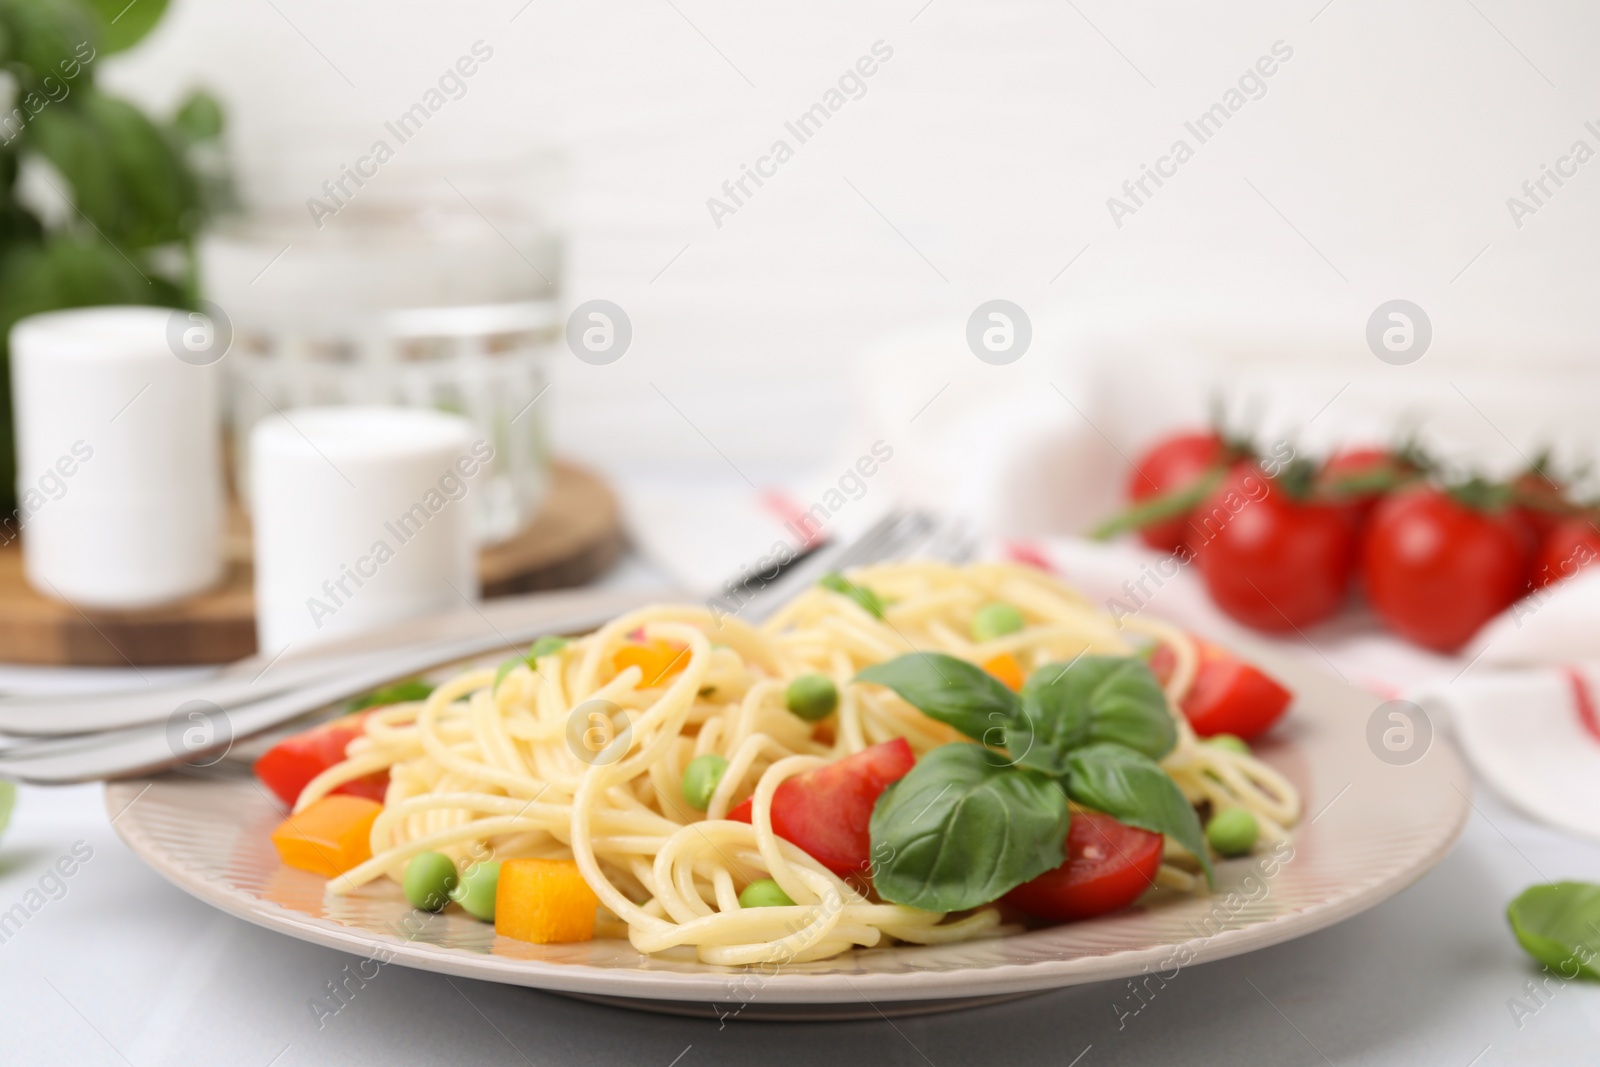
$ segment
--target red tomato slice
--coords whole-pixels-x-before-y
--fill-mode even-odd
[[[344,760],[347,745],[361,734],[368,710],[336,719],[281,741],[255,762],[253,769],[256,776],[286,804],[292,807],[307,784],[320,773]],[[344,784],[333,791],[383,802],[388,782],[387,771],[381,771]]]
[[[1221,734],[1232,734],[1246,740],[1262,734],[1280,718],[1292,700],[1292,693],[1265,673],[1217,646],[1198,640],[1199,662],[1195,680],[1179,706],[1197,735],[1205,737]],[[1150,668],[1164,686],[1175,666],[1175,657],[1167,645],[1159,645],[1150,658]]]
[[[877,798],[891,784],[908,774],[916,760],[905,738],[896,738],[782,782],[775,792],[772,807],[773,828],[777,835],[795,844],[840,877],[866,874],[870,869],[870,820]],[[752,823],[752,799],[746,799],[726,815],[731,820]]]
[[[1079,920],[1116,911],[1133,903],[1152,884],[1162,861],[1163,835],[1124,825],[1110,816],[1096,812],[1074,812],[1066,841],[1067,860],[1060,866],[1013,889],[1001,899],[1028,914],[1057,921]]]

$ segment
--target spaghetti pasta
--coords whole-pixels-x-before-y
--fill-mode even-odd
[[[1193,803],[1245,807],[1259,820],[1265,841],[1282,840],[1299,816],[1299,799],[1288,781],[1254,757],[1199,742],[1175,708],[1194,679],[1197,657],[1192,639],[1168,625],[1135,617],[1118,625],[1048,574],[1009,564],[947,565],[914,561],[853,572],[887,604],[880,619],[849,597],[819,587],[806,591],[760,629],[692,606],[645,607],[497,679],[493,669],[469,669],[441,685],[425,700],[372,712],[343,761],[315,778],[297,799],[297,812],[348,781],[385,769],[390,776],[383,810],[371,828],[372,858],[329,882],[329,892],[348,893],[377,878],[400,879],[411,856],[436,849],[460,865],[492,856],[572,859],[603,904],[602,918],[645,953],[691,951],[707,963],[732,965],[813,960],[889,942],[936,943],[994,934],[1006,929],[995,906],[952,916],[878,901],[864,883],[843,879],[772,830],[772,800],[782,781],[889,739],[904,738],[918,755],[963,737],[881,687],[848,684],[860,669],[912,650],[944,652],[979,664],[1006,653],[1027,670],[1087,653],[1125,655],[1138,651],[1134,639],[1168,645],[1176,660],[1165,690],[1177,725],[1178,744],[1161,764]],[[840,694],[836,716],[819,726],[791,714],[783,703],[787,680],[813,671],[832,678]],[[710,753],[728,762],[703,814],[686,806],[679,787],[689,760]],[[996,599],[1017,606],[1025,628],[982,643],[966,637],[973,612]],[[678,661],[653,679],[638,665],[615,669],[615,653],[640,638],[678,648]],[[795,904],[741,908],[739,889],[770,877]],[[1158,884],[1195,889],[1192,859],[1170,845]],[[752,796],[750,823],[726,818],[735,802]]]

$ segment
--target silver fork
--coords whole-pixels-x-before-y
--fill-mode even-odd
[[[0,776],[38,783],[67,783],[144,774],[206,758],[240,741],[401,677],[529,641],[542,634],[582,632],[599,626],[619,610],[614,604],[603,611],[574,612],[546,617],[526,628],[458,642],[398,649],[386,660],[365,661],[351,672],[224,708],[213,704],[185,711],[189,704],[167,705],[160,720],[75,736],[26,741],[0,752]],[[828,571],[921,554],[957,561],[971,557],[973,538],[923,512],[895,513],[878,522],[849,544],[820,548],[774,579],[754,590],[737,614],[748,621],[764,619]],[[201,730],[200,740],[191,746],[188,734]]]
[[[352,692],[364,692],[406,673],[487,654],[501,647],[529,642],[551,630],[545,623],[442,642],[435,640],[340,654],[320,655],[285,664],[252,663],[248,670],[232,668],[199,682],[107,694],[0,699],[0,734],[28,737],[67,737],[164,721],[181,705],[195,700],[225,711],[325,683],[354,686]],[[909,552],[936,526],[933,517],[922,512],[892,512],[845,546],[822,546],[771,577],[751,573],[732,580],[725,586],[741,593],[734,615],[758,623],[782,605],[783,591],[794,588],[793,575],[807,575],[813,581],[828,569],[842,569]],[[567,632],[579,632],[602,625],[613,612],[610,608],[562,621]]]

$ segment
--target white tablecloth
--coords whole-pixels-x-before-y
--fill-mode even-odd
[[[294,940],[218,913],[150,872],[122,845],[103,810],[100,786],[23,790],[0,857],[0,1064],[255,1065],[443,1063],[626,1064],[686,1067],[861,1063],[918,1065],[1228,1063],[1253,1064],[1440,1064],[1455,1067],[1588,1062],[1600,1044],[1600,984],[1567,983],[1530,996],[1528,983],[1543,976],[1513,941],[1503,916],[1506,903],[1527,884],[1571,878],[1600,881],[1600,845],[1531,824],[1480,789],[1463,840],[1441,866],[1395,898],[1345,923],[1286,945],[1183,971],[1134,1016],[1122,982],[1075,987],[980,1010],[892,1020],[825,1024],[683,1019],[624,1011],[528,990],[385,967],[336,1015],[320,1020],[309,1005],[354,957]],[[20,927],[2,917],[33,890],[46,899]],[[93,852],[59,883],[46,873],[74,849]],[[615,582],[648,581],[637,565]]]

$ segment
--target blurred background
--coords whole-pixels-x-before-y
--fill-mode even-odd
[[[833,459],[842,420],[862,412],[862,363],[876,338],[946,319],[952,365],[929,372],[992,384],[1007,374],[966,360],[960,327],[978,302],[1009,298],[1038,319],[1140,332],[1165,327],[1270,336],[1274,362],[1349,362],[1349,373],[1378,371],[1363,338],[1370,311],[1392,297],[1416,301],[1435,323],[1428,366],[1486,362],[1524,378],[1585,360],[1599,258],[1592,241],[1600,192],[1582,173],[1518,228],[1505,202],[1586,132],[1597,78],[1586,58],[1598,15],[1583,4],[1237,4],[1224,11],[1174,4],[827,4],[396,3],[383,6],[181,0],[138,48],[104,62],[104,84],[163,112],[201,85],[223,100],[240,187],[255,204],[302,205],[479,40],[495,50],[462,97],[439,113],[394,166],[442,160],[453,175],[525,152],[557,151],[565,161],[563,300],[611,299],[628,311],[636,334],[629,356],[603,369],[557,359],[550,407],[558,448],[620,472],[727,473],[723,458],[782,476]],[[1161,155],[1278,40],[1294,52],[1251,101],[1136,213],[1115,224],[1105,202]],[[738,211],[715,222],[705,203],[760,156],[878,40],[894,57]],[[1070,360],[1040,340],[1011,377]]]
[[[6,141],[17,205],[81,251],[4,308],[6,321],[54,307],[146,301],[214,315],[232,493],[249,509],[249,432],[263,416],[311,404],[397,403],[461,413],[496,443],[496,472],[472,505],[479,546],[514,542],[551,505],[551,459],[578,465],[619,507],[634,548],[678,584],[705,588],[804,529],[795,525],[875,442],[893,456],[863,491],[871,505],[827,508],[812,523],[848,531],[894,501],[917,500],[969,515],[987,534],[1013,538],[1081,533],[1120,504],[1134,458],[1153,441],[1224,411],[1230,428],[1316,456],[1354,444],[1417,440],[1458,468],[1508,478],[1550,450],[1575,482],[1594,451],[1587,404],[1600,380],[1591,352],[1600,190],[1587,165],[1600,143],[1586,48],[1600,15],[1576,4],[1420,3],[1401,10],[1346,0],[1196,10],[1184,5],[880,3],[760,7],[713,2],[561,5],[525,1],[324,5],[295,0],[52,0],[6,6],[15,24],[48,23],[67,45],[86,11],[99,22],[81,86]],[[113,172],[112,188],[146,189],[115,217],[84,198],[102,157],[73,138],[117,140],[115,123],[69,129],[92,83],[148,114],[172,153],[172,174]],[[994,300],[1008,302],[1027,339],[1001,359],[984,359],[975,342]],[[1397,300],[1421,340],[1396,360],[1374,346]],[[624,338],[599,359],[579,344],[598,306]],[[513,568],[482,577],[489,593],[541,586]],[[616,557],[616,541],[554,584],[595,577]],[[233,560],[248,560],[243,514],[229,518]],[[41,276],[14,256],[13,278]],[[13,63],[19,101],[30,75]]]

